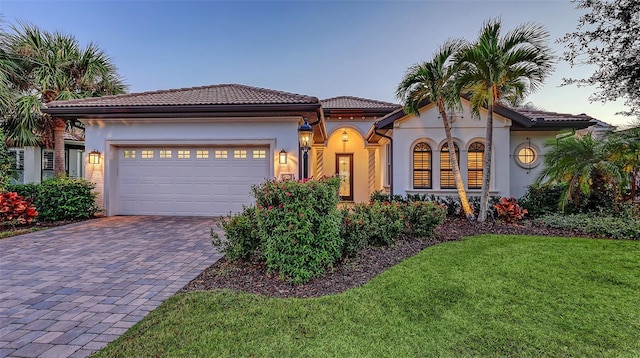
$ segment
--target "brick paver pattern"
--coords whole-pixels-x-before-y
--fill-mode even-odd
[[[115,339],[222,256],[211,246],[210,229],[215,226],[212,218],[180,217],[147,217],[113,217],[97,219],[0,240],[0,357],[85,357],[102,348]]]

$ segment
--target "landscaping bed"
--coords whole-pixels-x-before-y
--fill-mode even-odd
[[[265,264],[257,260],[230,262],[223,257],[203,272],[183,288],[180,292],[201,291],[224,288],[272,297],[317,297],[342,292],[365,283],[375,276],[401,261],[418,253],[426,247],[442,242],[457,240],[463,237],[484,234],[501,234],[581,237],[596,237],[576,230],[556,229],[535,225],[530,221],[509,225],[491,221],[483,223],[471,222],[459,217],[448,217],[444,224],[439,226],[433,239],[428,240],[408,239],[397,240],[395,246],[383,248],[364,248],[355,258],[343,260],[321,277],[315,278],[306,283],[295,285],[280,279],[277,274],[269,274]]]
[[[0,239],[28,233],[40,231],[55,227],[66,225],[78,222],[93,219],[89,218],[87,219],[63,220],[56,221],[36,222],[35,221],[27,224],[17,224],[13,225],[9,224],[0,224]]]

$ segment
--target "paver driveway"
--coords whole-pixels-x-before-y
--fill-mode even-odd
[[[186,284],[220,257],[210,243],[210,228],[214,226],[211,218],[177,217],[108,217],[0,240],[0,356],[41,357],[83,357],[105,346]]]

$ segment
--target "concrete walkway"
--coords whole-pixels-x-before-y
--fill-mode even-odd
[[[211,244],[210,228],[214,226],[211,218],[175,217],[109,217],[0,240],[0,357],[85,357],[114,340],[167,298],[171,296],[220,257]]]

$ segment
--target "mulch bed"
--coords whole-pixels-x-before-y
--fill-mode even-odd
[[[340,262],[329,272],[304,284],[294,285],[280,279],[277,274],[269,274],[264,263],[257,260],[246,262],[229,262],[223,257],[203,272],[183,288],[180,292],[203,291],[214,289],[229,289],[273,297],[296,297],[301,298],[316,297],[343,292],[351,288],[358,287],[392,266],[416,254],[427,247],[442,242],[458,240],[463,237],[484,234],[502,234],[583,237],[594,237],[575,230],[553,229],[534,225],[529,221],[516,225],[508,225],[488,221],[484,223],[470,222],[463,218],[447,218],[446,222],[437,229],[435,238],[429,240],[407,239],[398,240],[393,247],[383,248],[368,248],[360,252],[357,257]]]

